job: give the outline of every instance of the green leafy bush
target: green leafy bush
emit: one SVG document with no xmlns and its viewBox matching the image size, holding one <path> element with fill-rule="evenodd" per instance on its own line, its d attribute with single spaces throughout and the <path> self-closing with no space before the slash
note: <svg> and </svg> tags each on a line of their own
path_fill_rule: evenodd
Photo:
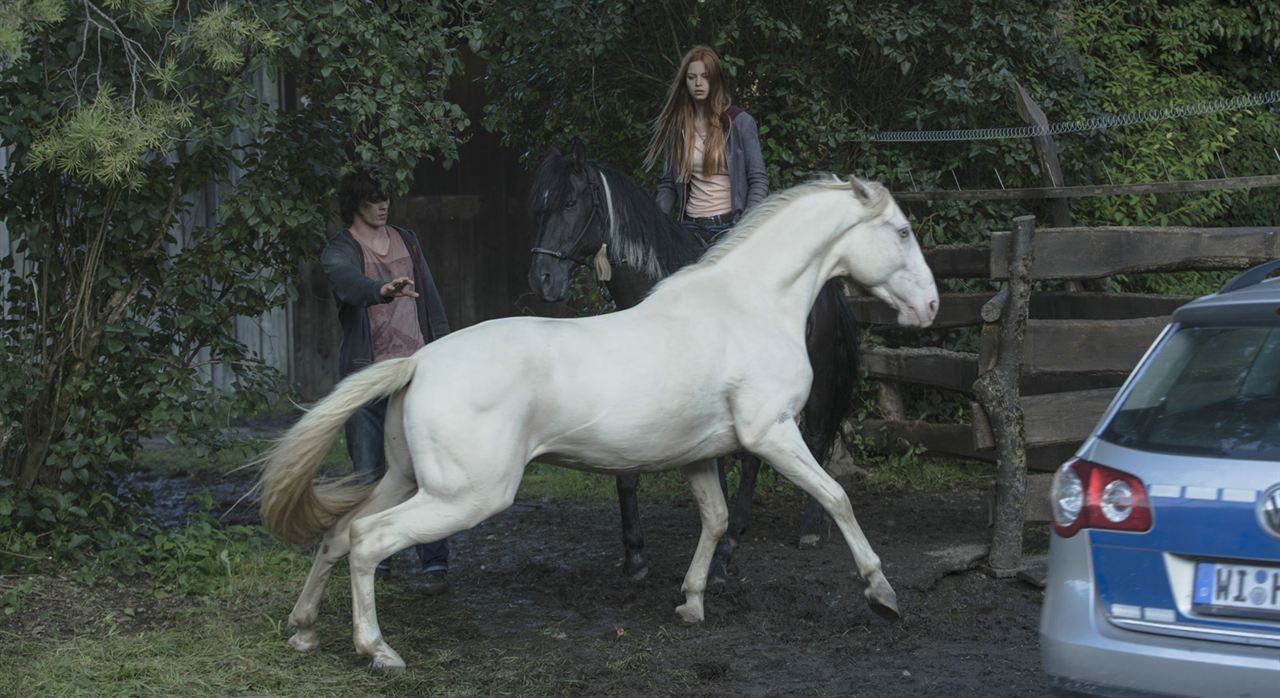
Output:
<svg viewBox="0 0 1280 698">
<path fill-rule="evenodd" d="M 140 564 L 114 536 L 146 535 L 129 524 L 136 511 L 119 500 L 117 474 L 138 450 L 138 435 L 159 431 L 198 441 L 232 417 L 260 410 L 286 392 L 277 374 L 234 336 L 235 317 L 255 317 L 291 299 L 298 261 L 317 257 L 328 227 L 333 187 L 351 162 L 376 161 L 399 192 L 407 188 L 415 165 L 426 156 L 452 162 L 467 118 L 442 93 L 462 65 L 454 47 L 475 37 L 469 1 L 444 5 L 392 1 L 376 5 L 350 0 L 323 3 L 216 1 L 175 4 L 164 1 L 90 3 L 70 0 L 15 0 L 0 13 L 0 146 L 9 154 L 0 189 L 0 212 L 14 254 L 0 256 L 0 473 L 6 480 L 0 502 L 13 524 L 0 531 L 0 569 L 24 568 L 48 556 L 76 565 L 86 556 L 115 557 L 127 572 Z M 205 226 L 191 223 L 194 211 L 216 190 L 221 204 Z M 229 370 L 233 390 L 215 389 L 210 364 Z M 277 107 L 273 80 L 284 76 L 294 98 Z"/>
</svg>

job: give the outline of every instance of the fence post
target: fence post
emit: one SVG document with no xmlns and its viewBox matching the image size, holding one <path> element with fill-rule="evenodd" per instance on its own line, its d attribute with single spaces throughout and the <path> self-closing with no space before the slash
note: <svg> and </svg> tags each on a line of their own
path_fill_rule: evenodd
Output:
<svg viewBox="0 0 1280 698">
<path fill-rule="evenodd" d="M 1066 187 L 1059 159 L 1056 144 L 1051 135 L 1045 134 L 1031 137 L 1032 145 L 1040 166 L 1041 178 L 1046 187 Z M 1018 112 L 1026 122 L 1034 126 L 1047 127 L 1048 121 L 1043 111 L 1021 84 L 1015 81 L 1015 88 L 1018 101 Z M 1052 227 L 1065 228 L 1074 226 L 1069 200 L 1061 197 L 1046 201 Z M 1079 281 L 1070 279 L 1067 283 L 1068 290 L 1077 291 L 1083 290 L 1104 292 L 1109 289 L 1106 279 Z"/>
<path fill-rule="evenodd" d="M 1065 181 L 1061 169 L 1055 142 L 1049 134 L 1030 137 L 1040 167 L 1041 177 L 1045 187 L 1065 187 Z M 1018 111 L 1025 121 L 1033 126 L 1047 127 L 1048 123 L 1044 112 L 1020 83 L 1014 82 L 1018 101 Z M 1053 227 L 1071 227 L 1073 224 L 1068 199 L 1051 199 L 1046 202 L 1050 215 L 1050 222 Z"/>
<path fill-rule="evenodd" d="M 1002 308 L 996 358 L 990 369 L 981 373 L 973 385 L 974 393 L 990 419 L 996 448 L 997 470 L 994 510 L 994 521 L 988 565 L 997 577 L 1014 574 L 1021 567 L 1026 484 L 1026 453 L 1024 427 L 1019 385 L 1030 300 L 1035 219 L 1032 215 L 1015 218 L 1009 259 L 1007 300 Z"/>
</svg>

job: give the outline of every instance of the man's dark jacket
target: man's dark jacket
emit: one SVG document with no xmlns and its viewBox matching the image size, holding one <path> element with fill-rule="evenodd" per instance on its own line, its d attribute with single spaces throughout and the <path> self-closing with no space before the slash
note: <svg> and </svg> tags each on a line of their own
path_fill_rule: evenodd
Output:
<svg viewBox="0 0 1280 698">
<path fill-rule="evenodd" d="M 321 255 L 321 264 L 328 278 L 338 307 L 342 336 L 339 358 L 339 376 L 343 377 L 374 362 L 371 329 L 366 307 L 391 301 L 381 295 L 381 288 L 392 279 L 372 280 L 364 275 L 363 250 L 349 232 L 345 229 L 331 238 Z M 392 226 L 387 226 L 400 235 L 413 263 L 414 290 L 420 295 L 416 298 L 417 313 L 424 343 L 429 343 L 449 333 L 449 327 L 441 299 L 415 234 L 411 231 Z"/>
</svg>

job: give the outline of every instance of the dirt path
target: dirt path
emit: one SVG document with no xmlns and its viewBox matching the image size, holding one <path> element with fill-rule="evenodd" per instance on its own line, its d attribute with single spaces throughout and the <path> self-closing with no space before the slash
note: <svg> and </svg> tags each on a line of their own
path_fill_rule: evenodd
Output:
<svg viewBox="0 0 1280 698">
<path fill-rule="evenodd" d="M 439 621 L 540 654 L 563 655 L 581 669 L 585 695 L 607 693 L 728 695 L 1033 696 L 1048 693 L 1039 668 L 1036 627 L 1042 592 L 1020 581 L 992 579 L 975 572 L 946 573 L 963 557 L 986 538 L 985 507 L 978 492 L 855 498 L 854 506 L 897 591 L 905 618 L 888 624 L 868 611 L 853 576 L 852 557 L 834 529 L 819 549 L 802 551 L 793 544 L 796 502 L 777 503 L 762 509 L 735 561 L 731 582 L 708 593 L 706 623 L 696 627 L 682 627 L 672 610 L 682 599 L 679 589 L 696 538 L 697 512 L 692 506 L 645 505 L 650 575 L 639 583 L 623 581 L 614 561 L 620 554 L 616 505 L 601 503 L 518 503 L 504 514 L 454 539 L 453 593 L 443 600 L 423 598 L 423 603 L 440 604 Z M 635 684 L 619 686 L 616 678 L 593 685 L 594 667 L 635 662 Z M 395 573 L 413 580 L 416 563 L 404 554 L 395 561 Z M 679 686 L 663 685 L 665 674 L 687 677 Z M 395 628 L 384 622 L 386 637 L 395 645 Z"/>
<path fill-rule="evenodd" d="M 698 515 L 693 505 L 642 504 L 651 574 L 640 583 L 623 580 L 618 566 L 621 550 L 617 505 L 610 502 L 563 503 L 519 501 L 506 512 L 453 539 L 452 593 L 444 598 L 414 595 L 418 564 L 409 550 L 393 559 L 393 575 L 410 587 L 407 593 L 381 595 L 378 609 L 386 639 L 407 649 L 427 634 L 469 647 L 498 646 L 546 661 L 576 695 L 825 695 L 894 697 L 937 696 L 1038 696 L 1048 694 L 1039 666 L 1037 628 L 1042 591 L 1017 580 L 996 580 L 968 569 L 988 537 L 985 500 L 979 491 L 924 494 L 858 495 L 852 486 L 854 509 L 898 594 L 904 619 L 890 624 L 868 611 L 850 554 L 833 526 L 818 549 L 800 551 L 795 545 L 800 499 L 784 498 L 760 503 L 752 526 L 731 567 L 731 581 L 708 591 L 705 624 L 686 628 L 672 611 L 683 599 L 679 589 L 698 535 Z M 188 491 L 208 485 L 223 510 L 239 496 L 246 483 L 160 480 L 142 486 L 165 493 L 160 505 L 181 503 Z M 349 615 L 329 607 L 326 633 L 347 634 Z M 255 524 L 253 507 L 240 507 L 229 521 Z M 351 651 L 344 637 L 335 637 L 334 651 Z M 173 509 L 160 517 L 172 523 L 180 518 Z"/>
</svg>

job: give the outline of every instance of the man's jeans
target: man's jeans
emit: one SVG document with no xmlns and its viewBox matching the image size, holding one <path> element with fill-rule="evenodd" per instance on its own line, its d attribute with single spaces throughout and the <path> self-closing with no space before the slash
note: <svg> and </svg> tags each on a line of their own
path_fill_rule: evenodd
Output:
<svg viewBox="0 0 1280 698">
<path fill-rule="evenodd" d="M 384 426 L 388 401 L 384 399 L 364 405 L 349 419 L 344 428 L 348 451 L 352 460 L 354 472 L 365 474 L 366 481 L 372 482 L 382 477 L 386 468 L 384 445 Z M 424 571 L 448 570 L 449 547 L 447 538 L 434 543 L 420 544 L 415 547 Z"/>
</svg>

